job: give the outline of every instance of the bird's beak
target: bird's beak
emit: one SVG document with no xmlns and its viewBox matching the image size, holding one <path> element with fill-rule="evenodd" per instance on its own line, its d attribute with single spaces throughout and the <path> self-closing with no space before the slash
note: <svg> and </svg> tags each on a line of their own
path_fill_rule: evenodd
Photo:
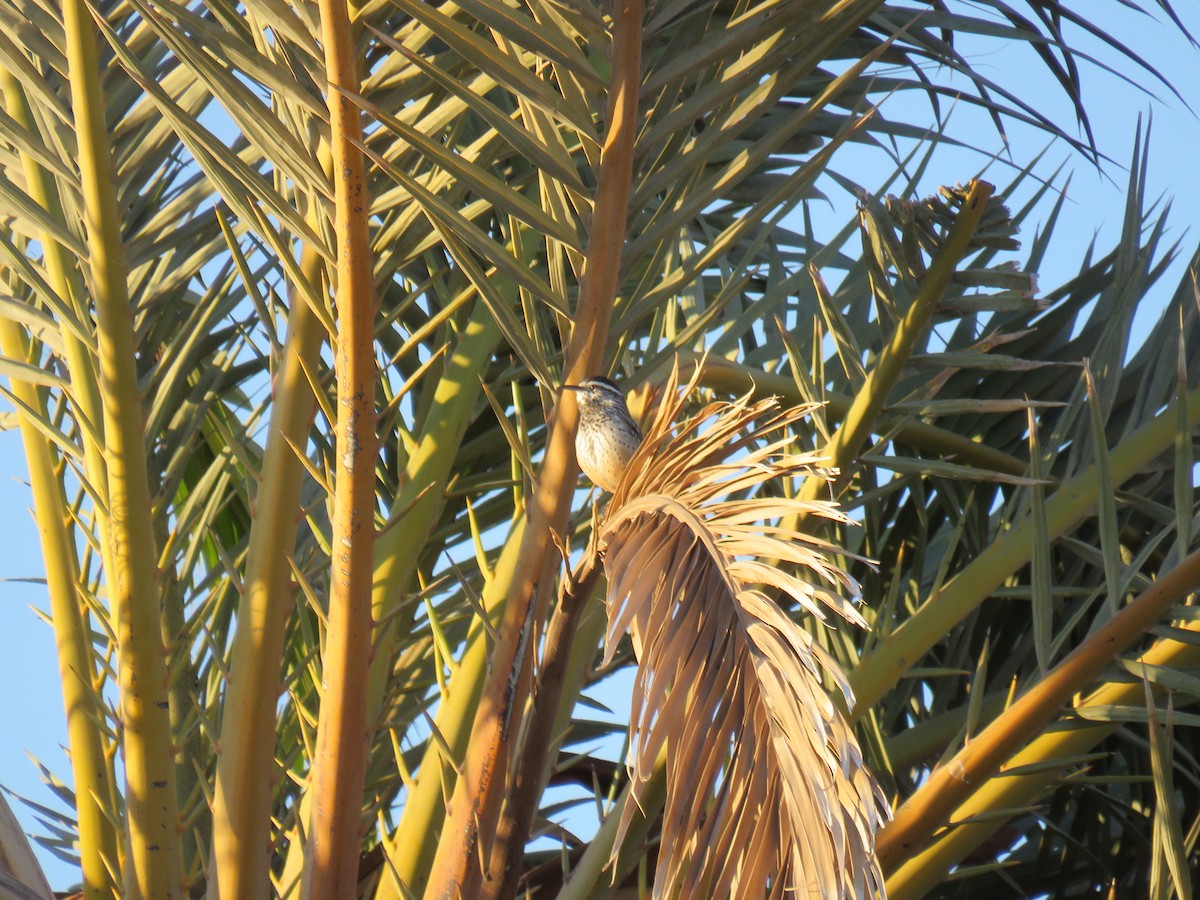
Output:
<svg viewBox="0 0 1200 900">
<path fill-rule="evenodd" d="M 564 384 L 563 387 L 564 390 L 578 391 L 582 391 L 586 390 L 585 386 L 569 384 Z"/>
</svg>

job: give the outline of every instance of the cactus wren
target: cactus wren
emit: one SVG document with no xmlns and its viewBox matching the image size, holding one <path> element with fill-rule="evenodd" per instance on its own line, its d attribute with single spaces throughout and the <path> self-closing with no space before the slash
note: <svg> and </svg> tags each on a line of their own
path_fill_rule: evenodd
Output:
<svg viewBox="0 0 1200 900">
<path fill-rule="evenodd" d="M 564 388 L 578 392 L 580 414 L 576 438 L 576 454 L 582 472 L 597 486 L 612 493 L 619 483 L 624 468 L 643 439 L 641 431 L 629 412 L 624 394 L 613 381 L 601 376 L 585 378 L 579 385 L 564 385 Z"/>
</svg>

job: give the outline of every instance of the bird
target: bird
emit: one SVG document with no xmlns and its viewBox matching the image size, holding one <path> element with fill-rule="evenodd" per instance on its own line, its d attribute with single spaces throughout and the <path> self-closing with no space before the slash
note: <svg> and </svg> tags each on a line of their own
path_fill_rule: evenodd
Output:
<svg viewBox="0 0 1200 900">
<path fill-rule="evenodd" d="M 603 376 L 590 376 L 578 384 L 565 384 L 564 388 L 577 393 L 580 413 L 575 445 L 577 458 L 582 471 L 596 486 L 611 493 L 616 489 L 626 466 L 643 439 L 642 433 L 629 411 L 624 393 L 614 382 Z"/>
</svg>

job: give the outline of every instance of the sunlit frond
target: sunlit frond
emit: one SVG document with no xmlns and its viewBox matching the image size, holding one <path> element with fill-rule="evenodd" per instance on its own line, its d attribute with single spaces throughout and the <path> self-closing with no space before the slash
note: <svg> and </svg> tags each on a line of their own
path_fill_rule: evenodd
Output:
<svg viewBox="0 0 1200 900">
<path fill-rule="evenodd" d="M 636 800 L 661 755 L 667 757 L 667 797 L 655 885 L 655 896 L 782 896 L 785 889 L 828 897 L 871 897 L 882 887 L 882 874 L 873 856 L 874 834 L 889 810 L 841 710 L 826 693 L 825 679 L 853 706 L 847 681 L 836 661 L 775 600 L 782 595 L 822 619 L 827 609 L 853 625 L 866 625 L 854 605 L 859 587 L 835 559 L 836 550 L 787 524 L 800 511 L 846 522 L 833 505 L 778 495 L 801 477 L 823 478 L 819 455 L 792 452 L 789 427 L 812 412 L 806 405 L 782 410 L 774 399 L 710 404 L 683 418 L 691 383 L 678 392 L 673 380 L 597 534 L 608 582 L 607 655 L 610 659 L 627 629 L 638 657 L 630 731 L 633 795 Z M 622 833 L 635 807 L 626 805 Z"/>
</svg>

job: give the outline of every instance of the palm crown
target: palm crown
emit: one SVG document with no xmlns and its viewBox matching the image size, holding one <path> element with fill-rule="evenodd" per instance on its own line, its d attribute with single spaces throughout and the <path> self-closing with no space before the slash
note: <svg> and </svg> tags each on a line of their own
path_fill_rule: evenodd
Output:
<svg viewBox="0 0 1200 900">
<path fill-rule="evenodd" d="M 916 91 L 978 105 L 998 121 L 1029 121 L 1093 157 L 1069 25 L 1099 29 L 1057 1 L 950 3 L 926 11 L 886 2 L 504 2 L 321 4 L 34 0 L 2 17 L 0 362 L 28 461 L 65 702 L 73 785 L 49 843 L 75 860 L 88 896 L 180 896 L 186 884 L 226 896 L 511 896 L 523 887 L 580 896 L 654 872 L 659 893 L 761 896 L 803 883 L 828 896 L 866 895 L 885 876 L 892 896 L 1100 890 L 1188 897 L 1197 791 L 1188 763 L 1200 750 L 1174 706 L 1191 700 L 1195 618 L 1183 604 L 1194 575 L 1197 311 L 1192 280 L 1184 279 L 1135 349 L 1129 325 L 1164 270 L 1163 210 L 1146 207 L 1141 136 L 1132 159 L 1124 229 L 1113 248 L 1092 248 L 1073 276 L 1038 291 L 1033 274 L 1053 252 L 1063 180 L 1034 161 L 996 187 L 978 180 L 921 198 L 914 184 L 938 163 L 937 146 L 979 139 L 870 106 L 886 94 Z M 623 461 L 604 520 L 577 504 L 571 428 L 556 425 L 557 385 L 578 380 L 582 410 L 626 411 L 620 389 L 588 375 L 614 366 L 657 386 L 660 411 Z M 957 37 L 1029 45 L 1085 124 L 1082 140 L 970 64 Z M 903 150 L 891 166 L 852 180 L 840 162 L 852 142 Z M 854 196 L 854 220 L 825 234 L 809 215 L 827 197 Z M 639 686 L 630 722 L 606 715 L 613 677 L 628 671 Z M 1092 639 L 1106 623 L 1121 624 L 1121 642 Z M 878 837 L 885 806 L 910 802 Z"/>
</svg>

